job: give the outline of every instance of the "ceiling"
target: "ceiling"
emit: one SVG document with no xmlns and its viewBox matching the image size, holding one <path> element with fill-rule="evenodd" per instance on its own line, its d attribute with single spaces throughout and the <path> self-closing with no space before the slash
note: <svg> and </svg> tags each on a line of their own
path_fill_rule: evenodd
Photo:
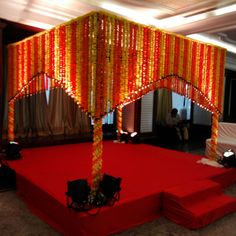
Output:
<svg viewBox="0 0 236 236">
<path fill-rule="evenodd" d="M 186 35 L 203 33 L 204 35 L 235 46 L 236 48 L 236 1 L 230 0 L 0 0 L 0 18 L 6 20 L 32 26 L 43 29 L 47 29 L 60 24 L 69 20 L 93 11 L 100 10 L 107 10 L 120 15 L 137 22 L 165 29 L 169 31 Z M 236 51 L 233 53 L 227 52 L 227 60 L 228 66 L 232 66 L 236 68 Z"/>
</svg>

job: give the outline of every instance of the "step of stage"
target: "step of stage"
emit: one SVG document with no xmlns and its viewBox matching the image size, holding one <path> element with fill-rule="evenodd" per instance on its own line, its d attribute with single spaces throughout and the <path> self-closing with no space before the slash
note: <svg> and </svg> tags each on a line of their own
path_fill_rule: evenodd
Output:
<svg viewBox="0 0 236 236">
<path fill-rule="evenodd" d="M 181 185 L 168 189 L 165 190 L 164 193 L 168 198 L 178 202 L 180 204 L 188 204 L 188 201 L 191 205 L 194 201 L 199 201 L 202 199 L 206 198 L 206 196 L 210 197 L 212 195 L 214 196 L 218 194 L 222 193 L 222 188 L 220 184 L 216 182 L 209 180 L 200 180 L 198 181 L 192 181 L 183 185 Z"/>
<path fill-rule="evenodd" d="M 221 185 L 213 181 L 209 180 L 200 180 L 196 181 L 190 182 L 184 185 L 179 186 L 172 188 L 166 189 L 163 194 L 163 214 L 169 219 L 176 223 L 184 226 L 191 229 L 195 229 L 203 227 L 211 223 L 229 213 L 236 211 L 236 198 L 226 195 L 223 192 Z"/>
</svg>

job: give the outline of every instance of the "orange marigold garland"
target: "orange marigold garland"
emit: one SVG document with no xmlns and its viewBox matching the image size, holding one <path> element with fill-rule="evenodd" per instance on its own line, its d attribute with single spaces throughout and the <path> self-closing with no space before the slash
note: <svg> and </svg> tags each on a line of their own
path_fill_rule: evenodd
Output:
<svg viewBox="0 0 236 236">
<path fill-rule="evenodd" d="M 22 47 L 21 59 L 22 67 L 21 65 L 22 75 L 22 86 L 23 86 L 27 83 L 26 79 L 27 81 L 27 63 L 26 48 L 26 42 L 23 42 Z"/>
<path fill-rule="evenodd" d="M 143 53 L 143 27 L 139 25 L 138 27 L 137 34 L 137 57 L 136 70 L 135 75 L 136 73 L 135 85 L 135 89 L 137 94 L 139 92 L 138 89 L 141 88 L 142 82 L 142 73 Z M 139 93 L 137 96 L 139 97 Z"/>
<path fill-rule="evenodd" d="M 129 67 L 128 74 L 128 93 L 130 93 L 133 89 L 133 85 L 134 69 L 134 64 L 137 62 L 134 62 L 135 54 L 135 50 L 134 45 L 136 41 L 136 35 L 135 28 L 132 24 L 131 26 L 130 33 L 130 43 L 129 47 L 128 64 L 128 69 Z"/>
<path fill-rule="evenodd" d="M 99 67 L 97 64 L 96 71 L 96 93 L 95 95 L 97 99 L 95 101 L 95 106 L 96 110 L 95 115 L 97 117 L 101 117 L 105 109 L 105 104 L 106 100 L 104 99 L 106 96 L 106 67 L 105 69 L 106 63 L 106 53 L 105 38 L 106 18 L 104 17 L 99 17 L 98 20 L 98 32 L 97 41 L 98 39 L 97 46 L 98 51 L 97 56 L 97 58 L 96 58 L 99 63 Z"/>
<path fill-rule="evenodd" d="M 106 91 L 106 97 L 105 99 L 107 103 L 106 111 L 108 112 L 111 110 L 112 104 L 113 89 L 112 84 L 113 72 L 112 74 L 113 62 L 113 51 L 114 37 L 113 22 L 111 18 L 112 17 L 107 17 L 106 22 L 107 27 L 106 28 L 106 37 L 105 35 L 106 40 L 110 39 L 110 43 L 107 43 L 105 44 L 106 48 L 106 54 L 105 65 L 106 71 L 105 69 L 106 85 L 105 87 Z"/>
<path fill-rule="evenodd" d="M 49 46 L 50 50 L 49 61 L 49 70 L 50 76 L 51 78 L 55 78 L 55 68 L 54 70 L 55 66 L 55 29 L 49 32 Z"/>
<path fill-rule="evenodd" d="M 76 40 L 76 28 L 77 26 L 76 22 L 73 22 L 71 26 L 71 36 L 70 34 L 71 40 L 71 46 L 70 50 L 71 54 L 70 67 L 70 74 L 72 90 L 73 94 L 76 94 L 76 53 L 77 49 Z"/>
<path fill-rule="evenodd" d="M 131 84 L 132 88 L 131 86 L 131 91 L 135 91 L 136 81 L 135 83 L 137 76 L 136 78 L 137 62 L 137 35 L 138 27 L 135 25 L 133 28 L 133 43 L 132 58 L 131 56 L 132 60 L 132 74 L 130 80 L 132 80 Z"/>
<path fill-rule="evenodd" d="M 216 160 L 216 149 L 217 145 L 218 129 L 218 123 L 219 115 L 216 111 L 214 114 L 213 112 L 212 119 L 212 126 L 211 133 L 212 131 L 211 136 L 211 158 L 212 160 Z"/>
<path fill-rule="evenodd" d="M 143 86 L 147 84 L 149 78 L 148 77 L 149 65 L 150 47 L 150 29 L 146 28 L 144 28 L 143 37 L 143 44 L 142 61 L 142 68 L 141 66 L 142 74 L 142 84 Z"/>
<path fill-rule="evenodd" d="M 154 72 L 153 70 L 154 66 L 154 54 L 155 38 L 155 32 L 149 29 L 149 38 L 148 47 L 150 48 L 148 58 L 148 73 L 147 84 L 145 85 L 149 85 L 151 84 L 153 80 L 153 76 Z M 149 90 L 153 90 L 150 88 L 149 86 Z M 146 94 L 146 91 L 145 92 Z"/>
<path fill-rule="evenodd" d="M 120 87 L 121 69 L 121 55 L 122 57 L 121 48 L 121 44 L 122 34 L 121 30 L 122 24 L 119 20 L 115 20 L 114 33 L 115 37 L 114 38 L 114 48 L 113 53 L 114 51 L 114 55 L 113 72 L 114 70 L 113 79 L 113 92 L 114 90 L 113 96 L 114 106 L 118 105 L 120 101 L 119 90 L 120 92 Z"/>
<path fill-rule="evenodd" d="M 59 59 L 59 79 L 62 83 L 62 84 L 65 89 L 66 81 L 65 73 L 66 61 L 66 44 L 66 30 L 65 26 L 61 26 L 59 29 L 59 40 L 60 44 Z"/>
<path fill-rule="evenodd" d="M 82 89 L 81 74 L 82 62 L 81 64 L 82 56 L 82 41 L 80 38 L 82 26 L 82 23 L 80 22 L 76 22 L 76 33 L 75 37 L 76 37 L 75 51 L 76 61 L 75 60 L 76 66 L 76 75 L 75 79 L 76 83 L 76 99 L 77 103 L 81 105 L 82 103 Z"/>
<path fill-rule="evenodd" d="M 195 72 L 197 68 L 196 67 L 197 47 L 197 43 L 195 42 L 193 42 L 192 47 L 192 52 L 191 67 L 190 81 L 193 86 L 196 84 L 196 80 L 199 79 L 195 77 Z M 191 94 L 191 98 L 194 98 L 195 94 L 194 93 L 194 89 L 192 89 Z"/>
<path fill-rule="evenodd" d="M 182 76 L 186 81 L 187 79 L 187 71 L 189 67 L 189 57 L 188 59 L 189 53 L 188 55 L 189 51 L 188 53 L 189 47 L 189 40 L 185 39 L 183 41 L 183 71 Z"/>
<path fill-rule="evenodd" d="M 165 42 L 166 34 L 162 32 L 159 33 L 161 33 L 160 42 L 161 40 L 160 45 L 160 55 L 159 68 L 160 66 L 159 73 L 159 79 L 161 79 L 160 82 L 160 87 L 164 87 L 164 80 L 162 79 L 164 76 L 165 60 L 165 53 L 166 51 L 165 44 L 166 46 Z"/>
<path fill-rule="evenodd" d="M 32 41 L 28 40 L 26 42 L 26 55 L 25 53 L 26 59 L 26 74 L 25 83 L 26 81 L 25 85 L 26 84 L 30 81 L 31 77 L 31 42 Z M 34 92 L 32 89 L 32 87 L 30 87 L 29 92 L 31 94 L 35 93 Z"/>
<path fill-rule="evenodd" d="M 177 75 L 178 73 L 179 62 L 180 46 L 180 39 L 179 37 L 175 37 L 174 53 L 174 63 L 173 74 Z"/>
<path fill-rule="evenodd" d="M 20 87 L 21 89 L 23 85 L 22 84 L 23 77 L 22 74 L 22 59 L 21 61 L 22 57 L 22 46 L 23 44 L 19 45 L 18 44 L 17 51 L 17 62 L 18 66 L 17 71 L 17 75 L 18 79 L 16 81 L 17 83 L 15 87 L 16 89 L 17 90 L 13 92 L 17 93 L 20 89 Z"/>
<path fill-rule="evenodd" d="M 128 64 L 129 48 L 130 42 L 130 38 L 126 36 L 129 35 L 130 35 L 130 25 L 128 21 L 124 21 L 124 23 L 122 29 L 122 62 L 121 67 L 122 69 L 120 83 L 120 97 L 121 101 L 124 101 L 128 94 L 128 69 L 129 71 Z"/>
<path fill-rule="evenodd" d="M 213 67 L 212 70 L 213 70 L 212 73 L 212 81 L 215 81 L 215 86 L 212 86 L 212 97 L 211 101 L 214 105 L 215 104 L 215 100 L 217 100 L 217 97 L 215 97 L 216 93 L 216 89 L 218 85 L 218 81 L 216 75 L 216 70 L 217 60 L 218 54 L 218 50 L 219 49 L 215 48 L 213 50 L 212 66 Z"/>
<path fill-rule="evenodd" d="M 42 35 L 41 40 L 41 60 L 39 59 L 41 63 L 41 71 L 39 72 L 45 72 L 45 56 L 46 58 L 45 53 L 45 35 Z M 39 90 L 42 91 L 44 90 L 44 86 L 43 79 L 39 79 Z"/>
<path fill-rule="evenodd" d="M 183 75 L 183 71 L 186 66 L 185 67 L 184 56 L 185 53 L 184 48 L 184 38 L 180 37 L 179 39 L 179 43 L 178 60 L 177 58 L 178 62 L 177 75 L 182 78 L 186 78 Z M 179 85 L 178 88 L 179 93 L 181 93 L 179 92 L 183 90 L 182 89 Z"/>
<path fill-rule="evenodd" d="M 96 193 L 95 192 L 98 190 L 100 179 L 101 181 L 102 165 L 102 155 L 103 145 L 102 138 L 103 140 L 102 123 L 102 119 L 100 118 L 95 118 L 94 121 L 93 140 L 93 148 L 92 167 L 92 192 Z"/>
<path fill-rule="evenodd" d="M 11 100 L 8 105 L 9 105 L 8 110 L 8 135 L 9 141 L 13 141 L 14 139 L 14 100 Z"/>
<path fill-rule="evenodd" d="M 204 93 L 205 91 L 205 94 L 207 94 L 212 91 L 209 91 L 209 87 L 210 85 L 208 81 L 210 79 L 210 75 L 211 71 L 210 72 L 211 58 L 211 46 L 208 45 L 207 48 L 207 56 L 206 60 L 207 58 L 206 64 L 207 62 L 206 72 L 205 89 Z"/>
<path fill-rule="evenodd" d="M 154 69 L 153 81 L 156 81 L 160 79 L 160 68 L 159 64 L 160 60 L 160 48 L 161 36 L 161 32 L 159 31 L 155 31 L 155 38 L 154 55 L 154 66 L 153 71 Z"/>
<path fill-rule="evenodd" d="M 219 111 L 222 112 L 222 108 L 223 104 L 222 99 L 223 101 L 223 93 L 224 77 L 224 67 L 226 55 L 226 50 L 222 49 L 220 49 L 221 53 L 220 58 L 220 64 L 219 81 L 219 86 L 218 103 Z"/>
<path fill-rule="evenodd" d="M 90 103 L 90 101 L 88 101 L 88 83 L 91 83 L 88 80 L 89 77 L 89 80 L 93 79 L 88 75 L 89 71 L 89 28 L 89 17 L 86 17 L 82 22 L 82 46 L 81 45 L 82 52 L 81 57 L 82 55 L 81 62 L 81 88 L 82 86 L 81 93 L 81 102 L 82 108 L 86 110 L 87 112 L 88 107 L 88 103 Z"/>
<path fill-rule="evenodd" d="M 92 16 L 89 19 L 89 30 L 88 37 L 90 34 L 89 40 L 88 49 L 88 73 L 87 78 L 84 82 L 82 79 L 82 81 L 84 85 L 84 89 L 86 89 L 87 97 L 82 96 L 82 100 L 83 98 L 85 103 L 86 101 L 85 108 L 88 110 L 92 117 L 96 117 L 96 118 L 100 117 L 100 111 L 96 110 L 97 103 L 97 99 L 100 100 L 99 97 L 100 92 L 97 90 L 100 90 L 100 84 L 97 79 L 98 75 L 97 76 L 98 59 L 98 55 L 100 51 L 99 47 L 98 46 L 98 19 L 97 15 Z M 82 71 L 84 66 L 85 65 L 82 65 Z M 100 107 L 97 108 L 100 110 Z"/>
<path fill-rule="evenodd" d="M 216 84 L 215 88 L 214 101 L 214 105 L 215 103 L 216 107 L 219 107 L 219 102 L 218 104 L 219 100 L 218 98 L 219 94 L 219 87 L 224 85 L 219 83 L 221 82 L 219 81 L 221 81 L 219 74 L 220 76 L 220 55 L 221 57 L 220 52 L 221 52 L 220 48 L 217 48 L 217 55 L 215 55 L 215 65 L 216 69 L 215 70 L 215 84 Z"/>
<path fill-rule="evenodd" d="M 117 141 L 120 142 L 121 140 L 122 124 L 122 107 L 120 104 L 117 108 Z"/>
<path fill-rule="evenodd" d="M 70 25 L 66 25 L 65 30 L 65 90 L 69 96 L 73 96 L 71 84 L 70 72 L 71 52 L 71 29 Z"/>
<path fill-rule="evenodd" d="M 39 52 L 38 43 L 38 37 L 34 37 L 33 39 L 34 41 L 34 45 L 33 43 L 34 47 L 34 55 L 33 53 L 34 60 L 34 64 L 33 77 L 34 75 L 35 77 L 38 72 L 38 59 L 39 61 L 38 56 L 38 50 Z M 38 92 L 36 87 L 36 93 Z"/>
<path fill-rule="evenodd" d="M 205 48 L 203 44 L 200 45 L 199 61 L 199 68 L 197 68 L 198 70 L 198 88 L 200 88 L 201 93 L 202 91 L 202 87 L 203 77 L 203 73 L 202 75 L 201 71 L 203 67 L 203 63 L 204 53 Z M 203 96 L 201 96 L 200 99 L 199 103 L 200 102 L 201 105 L 203 102 Z"/>
<path fill-rule="evenodd" d="M 35 62 L 34 54 L 35 48 L 35 41 L 33 40 L 29 40 L 30 42 L 30 58 L 29 56 L 30 60 L 30 74 L 29 78 L 32 79 L 34 76 L 35 78 L 35 72 L 34 74 L 35 66 L 34 68 Z M 32 94 L 35 94 L 36 92 L 37 91 L 32 91 Z"/>
</svg>

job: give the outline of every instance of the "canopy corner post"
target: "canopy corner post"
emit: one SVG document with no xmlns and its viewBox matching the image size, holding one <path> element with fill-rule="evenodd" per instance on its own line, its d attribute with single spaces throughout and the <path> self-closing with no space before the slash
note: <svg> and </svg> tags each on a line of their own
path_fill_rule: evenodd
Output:
<svg viewBox="0 0 236 236">
<path fill-rule="evenodd" d="M 211 135 L 211 147 L 210 152 L 211 150 L 210 159 L 215 160 L 217 159 L 216 151 L 217 147 L 218 130 L 218 122 L 219 116 L 218 112 L 214 112 L 212 116 L 212 120 Z"/>
<path fill-rule="evenodd" d="M 8 107 L 8 137 L 9 141 L 14 141 L 15 136 L 14 133 L 14 100 L 13 98 L 10 102 L 9 100 Z"/>
<path fill-rule="evenodd" d="M 94 120 L 93 139 L 93 148 L 92 167 L 92 191 L 95 195 L 99 187 L 99 183 L 101 179 L 102 175 L 102 167 L 103 147 L 103 137 L 102 122 L 102 118 L 95 118 Z"/>
<path fill-rule="evenodd" d="M 117 141 L 120 142 L 121 142 L 122 125 L 122 110 L 123 106 L 121 105 L 120 104 L 117 108 Z"/>
</svg>

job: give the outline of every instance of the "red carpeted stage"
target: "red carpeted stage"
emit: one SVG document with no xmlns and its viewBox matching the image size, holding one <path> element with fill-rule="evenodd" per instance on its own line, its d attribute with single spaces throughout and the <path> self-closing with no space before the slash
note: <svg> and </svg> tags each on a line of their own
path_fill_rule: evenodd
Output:
<svg viewBox="0 0 236 236">
<path fill-rule="evenodd" d="M 142 144 L 117 144 L 106 140 L 104 147 L 103 172 L 122 178 L 122 186 L 120 201 L 111 207 L 107 206 L 102 208 L 96 216 L 75 212 L 67 208 L 65 194 L 67 186 L 67 181 L 79 178 L 87 178 L 90 182 L 92 151 L 92 143 L 85 143 L 29 149 L 22 150 L 23 159 L 10 162 L 11 167 L 15 169 L 17 174 L 17 189 L 18 193 L 31 209 L 35 213 L 59 231 L 67 235 L 106 235 L 121 231 L 139 224 L 158 218 L 162 214 L 175 222 L 190 228 L 197 228 L 207 225 L 222 216 L 236 210 L 236 203 L 235 199 L 222 194 L 222 189 L 236 181 L 236 169 L 214 168 L 196 162 L 203 157 L 185 153 Z"/>
</svg>

